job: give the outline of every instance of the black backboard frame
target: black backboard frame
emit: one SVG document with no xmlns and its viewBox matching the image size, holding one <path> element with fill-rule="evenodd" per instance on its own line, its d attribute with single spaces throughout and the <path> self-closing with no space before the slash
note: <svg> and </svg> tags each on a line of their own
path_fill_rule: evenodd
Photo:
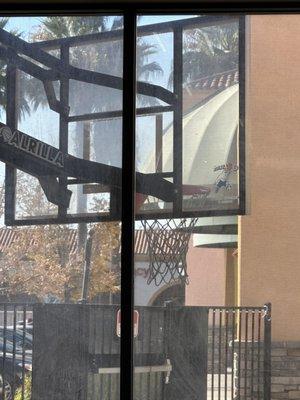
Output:
<svg viewBox="0 0 300 400">
<path fill-rule="evenodd" d="M 174 184 L 173 210 L 156 213 L 136 212 L 136 219 L 202 217 L 222 215 L 241 215 L 245 213 L 245 117 L 245 81 L 244 18 L 236 15 L 210 15 L 175 21 L 137 27 L 137 35 L 150 35 L 154 33 L 173 32 L 174 54 L 174 74 L 175 78 L 173 93 L 155 85 L 146 85 L 141 82 L 137 82 L 137 93 L 150 93 L 163 99 L 170 104 L 165 105 L 139 108 L 135 111 L 137 115 L 146 115 L 172 111 L 174 116 L 174 163 L 172 172 L 160 177 L 172 177 Z M 211 210 L 183 211 L 182 206 L 182 94 L 182 70 L 183 66 L 182 51 L 182 45 L 183 29 L 195 26 L 210 26 L 229 23 L 239 19 L 239 162 L 239 204 L 238 208 L 222 210 Z M 58 206 L 58 216 L 26 218 L 22 219 L 16 218 L 16 171 L 11 165 L 7 165 L 6 171 L 5 224 L 10 225 L 26 225 L 92 222 L 119 220 L 121 213 L 121 188 L 111 189 L 110 213 L 68 214 L 65 206 Z M 75 75 L 57 75 L 60 82 L 60 100 L 55 99 L 52 88 L 48 81 L 43 81 L 46 90 L 50 108 L 59 113 L 60 150 L 66 154 L 68 150 L 68 126 L 69 122 L 98 120 L 102 118 L 122 116 L 122 110 L 69 116 L 67 112 L 69 107 L 68 100 L 69 78 Z M 65 66 L 70 70 L 69 49 L 73 46 L 93 43 L 114 38 L 121 38 L 124 30 L 113 31 L 60 39 L 25 45 L 25 54 L 30 54 L 34 58 L 34 51 L 38 53 L 38 60 L 44 60 L 40 50 L 53 49 L 60 49 L 61 57 L 58 69 Z M 12 129 L 17 129 L 16 106 L 16 84 L 17 77 L 16 58 L 8 58 L 8 72 L 7 76 L 8 90 L 7 125 Z M 60 177 L 59 184 L 62 190 L 66 190 L 68 184 L 75 184 L 83 181 L 79 179 Z M 30 68 L 19 63 L 18 67 L 30 73 Z M 16 50 L 22 51 L 22 43 L 16 40 Z M 122 83 L 117 79 L 116 85 L 122 88 Z M 8 40 L 4 34 L 4 43 Z M 13 41 L 13 37 L 8 39 Z M 123 133 L 123 138 L 127 135 Z"/>
</svg>

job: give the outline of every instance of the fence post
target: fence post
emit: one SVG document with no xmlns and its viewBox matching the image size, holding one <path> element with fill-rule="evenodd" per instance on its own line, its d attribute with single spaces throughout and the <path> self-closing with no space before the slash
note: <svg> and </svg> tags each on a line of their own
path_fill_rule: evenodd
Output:
<svg viewBox="0 0 300 400">
<path fill-rule="evenodd" d="M 264 400 L 271 400 L 271 303 L 266 303 L 264 307 L 265 311 L 264 320 Z"/>
<path fill-rule="evenodd" d="M 169 355 L 170 350 L 169 348 L 170 328 L 171 328 L 170 325 L 172 317 L 171 312 L 172 314 L 172 309 L 174 309 L 174 304 L 171 302 L 173 301 L 168 301 L 164 302 L 164 345 L 166 354 Z"/>
<path fill-rule="evenodd" d="M 208 313 L 206 307 L 171 307 L 166 309 L 170 316 L 169 327 L 169 334 L 168 343 L 169 351 L 168 355 L 172 366 L 172 370 L 169 383 L 165 385 L 164 400 L 195 400 L 207 398 L 207 364 L 208 332 Z"/>
</svg>

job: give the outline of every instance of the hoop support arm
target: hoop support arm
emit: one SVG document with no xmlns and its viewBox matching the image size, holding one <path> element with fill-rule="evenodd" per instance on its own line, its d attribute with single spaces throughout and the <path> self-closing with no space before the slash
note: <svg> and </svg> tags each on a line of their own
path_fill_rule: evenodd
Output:
<svg viewBox="0 0 300 400">
<path fill-rule="evenodd" d="M 0 123 L 0 160 L 10 165 L 34 176 L 38 178 L 43 177 L 50 177 L 54 178 L 65 177 L 71 177 L 84 180 L 90 183 L 98 183 L 112 187 L 122 188 L 122 172 L 121 168 L 78 158 L 61 152 L 56 148 L 26 134 L 17 130 L 13 132 L 7 125 Z M 145 174 L 136 172 L 136 180 L 137 192 L 157 197 L 165 201 L 173 201 L 174 197 L 174 187 L 172 183 L 153 174 Z M 42 187 L 47 187 L 44 179 Z"/>
<path fill-rule="evenodd" d="M 69 65 L 65 65 L 62 61 L 41 49 L 17 37 L 1 28 L 0 31 L 0 42 L 10 49 L 1 48 L 0 56 L 15 61 L 16 65 L 25 72 L 35 77 L 40 80 L 57 80 L 61 77 L 112 88 L 122 90 L 123 88 L 123 78 L 98 72 L 86 70 Z M 137 81 L 137 93 L 157 98 L 171 105 L 175 104 L 176 100 L 176 96 L 170 91 L 158 85 L 152 84 L 145 82 Z M 50 68 L 49 70 L 42 68 L 33 63 L 18 56 L 15 52 L 19 52 Z"/>
</svg>

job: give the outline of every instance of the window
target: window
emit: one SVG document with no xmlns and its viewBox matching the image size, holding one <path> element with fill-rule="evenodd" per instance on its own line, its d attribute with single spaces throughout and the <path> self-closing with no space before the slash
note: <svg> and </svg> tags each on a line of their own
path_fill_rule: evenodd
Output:
<svg viewBox="0 0 300 400">
<path fill-rule="evenodd" d="M 188 255 L 192 232 L 200 232 L 206 219 L 205 227 L 230 226 L 232 236 L 217 256 L 234 265 L 233 253 L 236 243 L 236 216 L 245 213 L 244 112 L 244 18 L 238 15 L 194 13 L 170 14 L 165 10 L 158 15 L 125 10 L 112 13 L 102 13 L 70 15 L 12 16 L 0 19 L 1 98 L 0 133 L 1 187 L 3 215 L 1 221 L 3 275 L 1 279 L 2 302 L 0 312 L 4 350 L 2 375 L 2 386 L 8 400 L 25 399 L 27 395 L 40 400 L 54 398 L 91 400 L 127 398 L 173 399 L 211 396 L 207 378 L 215 375 L 208 368 L 207 355 L 211 318 L 208 307 L 193 309 L 192 290 L 187 290 L 188 279 L 193 273 L 193 263 Z M 5 354 L 12 354 L 12 370 L 4 366 L 11 362 Z M 231 288 L 236 283 L 226 280 L 226 285 Z M 234 292 L 223 297 L 234 298 Z"/>
</svg>

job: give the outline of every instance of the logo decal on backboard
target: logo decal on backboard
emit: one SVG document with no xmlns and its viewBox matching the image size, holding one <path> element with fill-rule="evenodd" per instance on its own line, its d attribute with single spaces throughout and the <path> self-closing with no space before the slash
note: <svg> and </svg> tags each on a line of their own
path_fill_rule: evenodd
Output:
<svg viewBox="0 0 300 400">
<path fill-rule="evenodd" d="M 238 170 L 238 165 L 231 163 L 227 163 L 215 167 L 213 172 L 217 172 L 221 171 L 215 183 L 215 191 L 217 194 L 219 190 L 223 187 L 227 190 L 231 190 L 231 185 L 229 181 L 229 178 L 232 173 L 236 173 Z"/>
<path fill-rule="evenodd" d="M 64 156 L 62 152 L 54 147 L 48 144 L 30 136 L 17 130 L 13 132 L 8 126 L 4 125 L 0 127 L 0 136 L 3 140 L 3 142 L 20 150 L 24 151 L 29 154 L 31 154 L 38 158 L 53 164 L 61 168 L 65 167 L 64 166 Z"/>
</svg>

